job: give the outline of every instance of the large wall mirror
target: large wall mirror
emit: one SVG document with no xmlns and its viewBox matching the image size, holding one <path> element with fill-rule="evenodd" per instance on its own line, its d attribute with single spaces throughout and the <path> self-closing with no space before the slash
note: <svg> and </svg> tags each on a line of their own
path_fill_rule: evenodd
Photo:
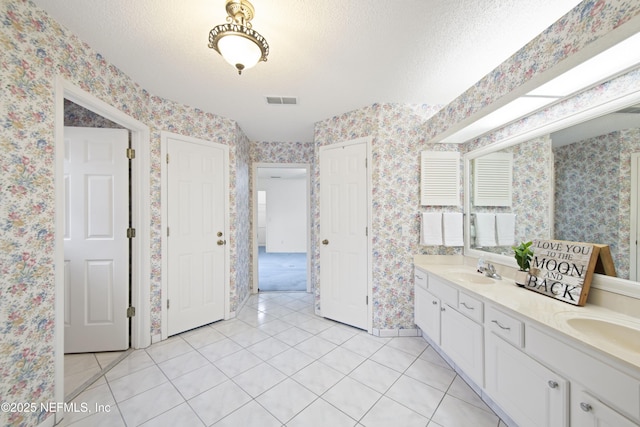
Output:
<svg viewBox="0 0 640 427">
<path fill-rule="evenodd" d="M 640 140 L 640 86 L 619 97 L 581 111 L 575 111 L 560 119 L 468 152 L 465 157 L 465 254 L 515 266 L 511 246 L 520 242 L 540 238 L 609 244 L 615 263 L 618 279 L 594 278 L 594 285 L 625 289 L 639 288 L 640 272 L 637 245 L 640 210 L 638 208 Z M 633 289 L 630 293 L 637 297 L 640 293 Z"/>
</svg>

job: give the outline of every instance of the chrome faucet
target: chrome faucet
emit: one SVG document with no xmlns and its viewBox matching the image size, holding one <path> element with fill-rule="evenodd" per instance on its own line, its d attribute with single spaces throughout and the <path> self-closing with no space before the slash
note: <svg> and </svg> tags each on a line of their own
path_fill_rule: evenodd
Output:
<svg viewBox="0 0 640 427">
<path fill-rule="evenodd" d="M 496 272 L 495 267 L 492 263 L 487 263 L 484 269 L 484 274 L 488 277 L 494 278 L 495 279 L 500 280 L 502 279 L 500 275 Z"/>
</svg>

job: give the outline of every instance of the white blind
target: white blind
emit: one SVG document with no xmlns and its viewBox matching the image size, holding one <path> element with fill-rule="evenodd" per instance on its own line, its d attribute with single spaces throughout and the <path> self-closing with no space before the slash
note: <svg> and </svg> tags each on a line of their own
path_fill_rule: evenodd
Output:
<svg viewBox="0 0 640 427">
<path fill-rule="evenodd" d="M 474 195 L 473 206 L 499 206 L 512 207 L 512 171 L 513 153 L 491 153 L 474 160 L 474 172 L 473 176 L 474 184 Z"/>
<path fill-rule="evenodd" d="M 460 206 L 460 157 L 458 152 L 423 151 L 421 154 L 421 205 L 438 206 Z"/>
</svg>

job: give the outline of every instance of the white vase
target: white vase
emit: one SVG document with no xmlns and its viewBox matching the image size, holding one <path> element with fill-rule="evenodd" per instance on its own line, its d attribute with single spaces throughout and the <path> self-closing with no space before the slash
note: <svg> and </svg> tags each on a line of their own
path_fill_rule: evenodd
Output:
<svg viewBox="0 0 640 427">
<path fill-rule="evenodd" d="M 528 280 L 528 272 L 523 270 L 518 270 L 515 274 L 515 282 L 518 286 L 523 287 L 525 286 Z"/>
</svg>

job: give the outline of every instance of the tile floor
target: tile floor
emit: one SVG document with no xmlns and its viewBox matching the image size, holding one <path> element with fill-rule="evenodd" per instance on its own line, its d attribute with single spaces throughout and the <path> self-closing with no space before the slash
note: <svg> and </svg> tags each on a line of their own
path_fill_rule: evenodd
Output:
<svg viewBox="0 0 640 427">
<path fill-rule="evenodd" d="M 325 427 L 356 426 L 505 427 L 499 419 L 421 337 L 378 338 L 361 331 L 313 315 L 312 295 L 304 293 L 262 293 L 251 297 L 235 319 L 215 323 L 174 337 L 143 350 L 134 351 L 74 400 L 77 405 L 85 405 L 93 412 L 96 405 L 110 410 L 92 413 L 79 411 L 68 413 L 60 425 L 87 426 L 254 426 Z"/>
</svg>

